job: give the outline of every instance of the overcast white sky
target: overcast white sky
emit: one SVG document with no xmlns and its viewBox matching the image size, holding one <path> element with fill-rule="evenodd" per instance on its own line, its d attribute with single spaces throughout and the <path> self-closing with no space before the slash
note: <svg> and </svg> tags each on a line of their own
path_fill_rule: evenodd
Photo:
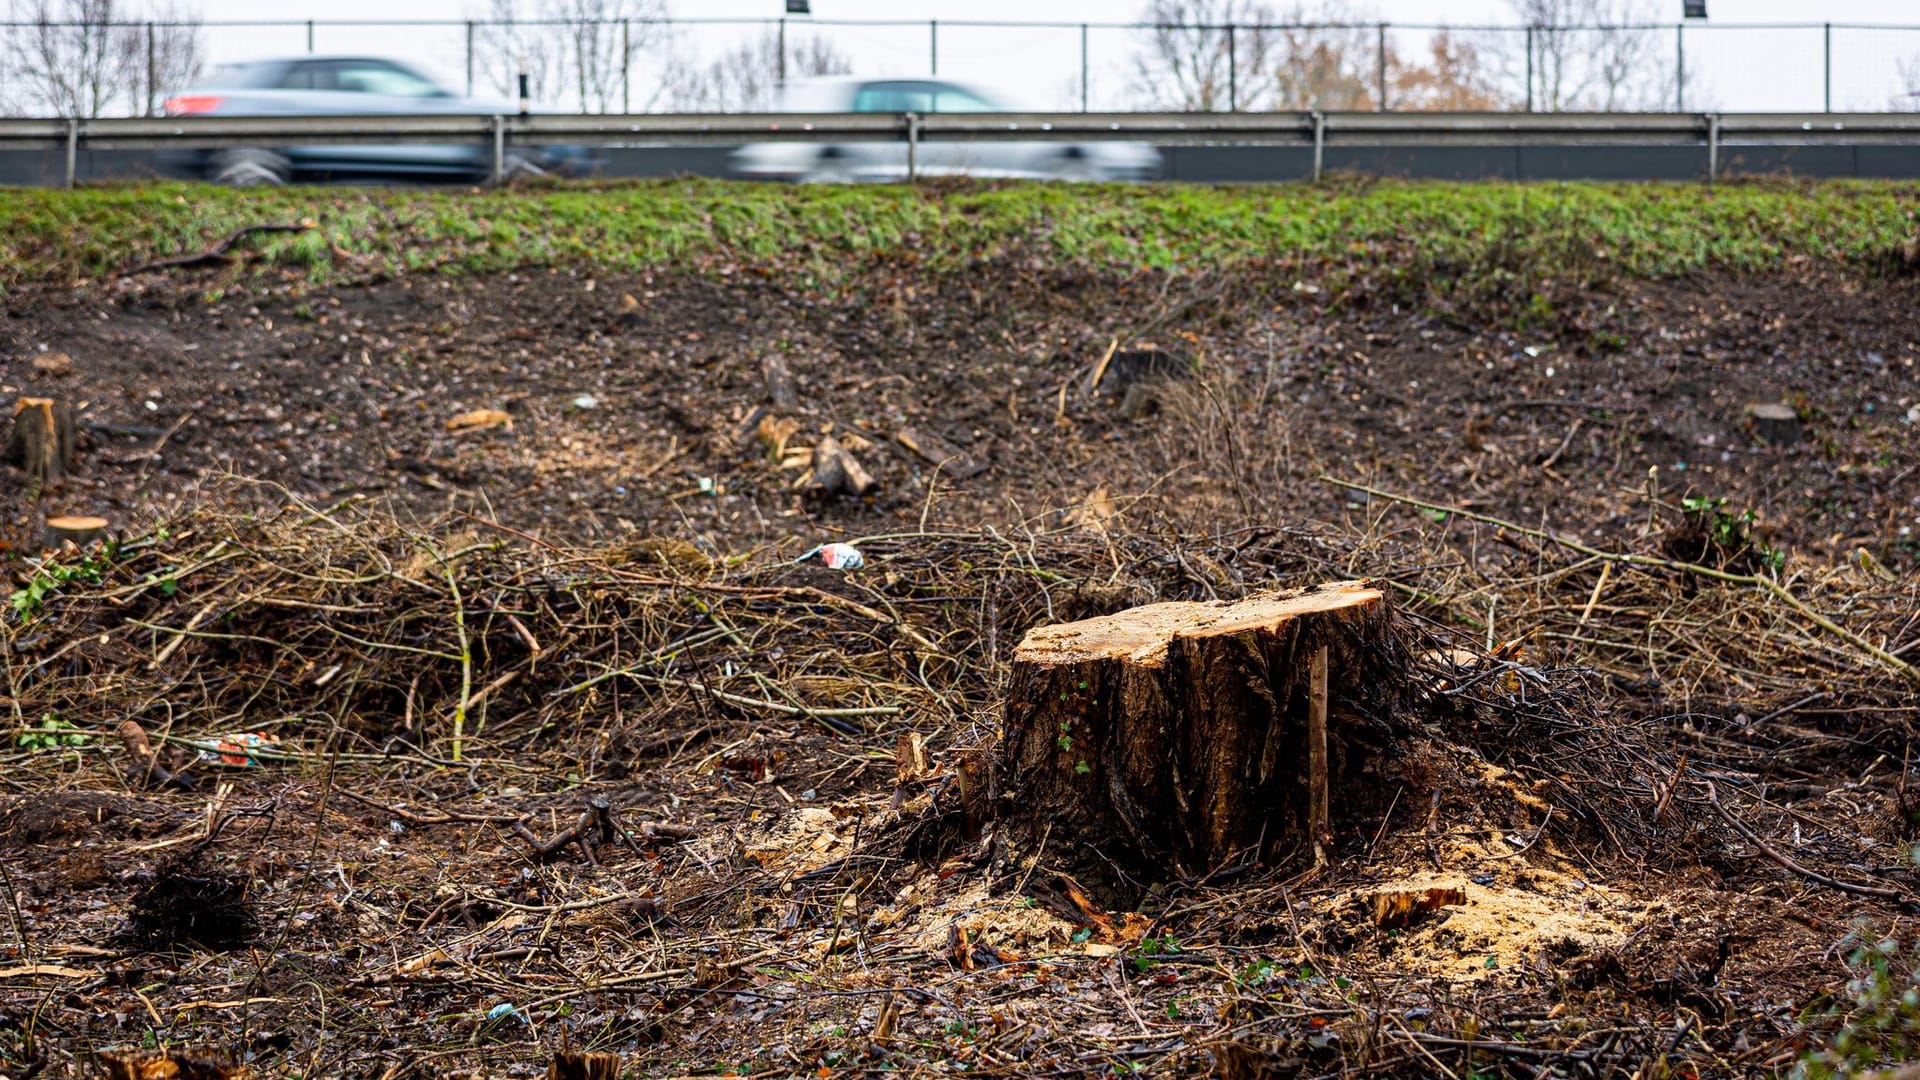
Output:
<svg viewBox="0 0 1920 1080">
<path fill-rule="evenodd" d="M 1824 103 L 1826 39 L 1822 30 L 1735 29 L 1733 23 L 1912 23 L 1914 30 L 1833 30 L 1832 41 L 1834 108 L 1883 109 L 1903 88 L 1897 68 L 1903 61 L 1920 72 L 1920 0 L 1709 0 L 1710 21 L 1686 32 L 1686 61 L 1697 82 L 1686 107 L 1732 110 L 1814 110 Z M 939 31 L 940 73 L 1001 86 L 1031 105 L 1077 107 L 1080 46 L 1078 31 L 989 30 L 948 26 Z M 1123 0 L 812 0 L 817 19 L 1127 21 L 1144 5 Z M 463 19 L 478 13 L 482 0 L 197 0 L 207 20 Z M 458 75 L 463 52 L 458 31 L 322 27 L 316 30 L 316 49 L 411 55 Z M 861 74 L 925 74 L 929 60 L 929 34 L 925 25 L 910 28 L 820 27 L 853 60 Z M 1389 23 L 1464 24 L 1511 21 L 1508 0 L 1349 0 L 1346 8 Z M 1129 58 L 1131 34 L 1096 30 L 1089 36 L 1094 107 L 1122 107 L 1137 90 Z M 305 29 L 267 30 L 209 29 L 209 46 L 215 61 L 304 50 Z M 784 0 L 668 0 L 675 17 L 775 17 L 784 13 Z M 682 52 L 712 54 L 748 30 L 686 30 L 675 43 Z M 1643 8 L 1662 20 L 1677 19 L 1681 0 L 1643 0 Z M 1419 54 L 1427 34 L 1395 31 L 1394 44 L 1402 54 Z M 1673 42 L 1663 33 L 1660 48 L 1670 66 Z M 1278 10 L 1291 8 L 1290 0 L 1273 0 Z M 636 106 L 648 91 L 635 85 Z"/>
</svg>

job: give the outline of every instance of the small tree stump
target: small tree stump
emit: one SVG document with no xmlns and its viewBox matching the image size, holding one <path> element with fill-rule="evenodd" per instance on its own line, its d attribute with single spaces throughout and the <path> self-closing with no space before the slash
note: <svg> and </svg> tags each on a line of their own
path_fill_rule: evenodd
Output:
<svg viewBox="0 0 1920 1080">
<path fill-rule="evenodd" d="M 619 1080 L 623 1061 L 618 1054 L 583 1052 L 562 1050 L 555 1053 L 548 1072 L 548 1080 Z"/>
<path fill-rule="evenodd" d="M 767 399 L 775 409 L 785 412 L 796 412 L 800 405 L 797 384 L 784 357 L 779 353 L 768 354 L 762 363 L 762 371 L 767 393 Z"/>
<path fill-rule="evenodd" d="M 48 398 L 21 397 L 16 401 L 13 413 L 13 424 L 7 450 L 7 461 L 23 468 L 31 479 L 43 487 L 63 480 L 75 461 L 75 425 L 71 407 L 65 402 Z"/>
<path fill-rule="evenodd" d="M 67 541 L 78 547 L 84 547 L 97 540 L 105 538 L 111 522 L 104 518 L 92 516 L 69 515 L 50 517 L 44 522 L 43 543 L 46 548 L 57 548 Z"/>
<path fill-rule="evenodd" d="M 874 478 L 835 437 L 827 435 L 820 438 L 813 451 L 809 485 L 828 496 L 842 495 L 863 496 L 875 486 Z"/>
<path fill-rule="evenodd" d="M 1325 842 L 1327 777 L 1350 774 L 1369 751 L 1360 717 L 1386 718 L 1404 697 L 1406 663 L 1382 592 L 1363 582 L 1342 582 L 1302 591 L 1261 593 L 1236 602 L 1154 604 L 1075 623 L 1039 627 L 1028 634 L 1014 654 L 999 762 L 1004 791 L 1001 818 L 1051 836 L 1051 850 L 1086 844 L 1146 875 L 1201 873 L 1248 853 L 1265 858 L 1290 849 L 1311 850 Z M 1332 703 L 1323 753 L 1311 739 L 1316 700 Z M 1316 666 L 1328 681 L 1317 686 Z"/>
<path fill-rule="evenodd" d="M 1753 404 L 1748 409 L 1755 436 L 1761 441 L 1770 445 L 1785 446 L 1796 444 L 1801 439 L 1801 426 L 1797 411 L 1790 405 L 1782 403 Z"/>
</svg>

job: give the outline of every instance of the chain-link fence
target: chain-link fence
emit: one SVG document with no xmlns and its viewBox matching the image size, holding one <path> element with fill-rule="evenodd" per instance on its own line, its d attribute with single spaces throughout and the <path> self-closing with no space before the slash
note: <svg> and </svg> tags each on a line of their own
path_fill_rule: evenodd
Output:
<svg viewBox="0 0 1920 1080">
<path fill-rule="evenodd" d="M 1806 24 L 1737 25 L 1699 22 L 1598 27 L 1359 24 L 1195 26 L 1101 23 L 793 19 L 537 21 L 345 21 L 319 19 L 175 23 L 0 23 L 0 110 L 13 115 L 126 115 L 154 112 L 164 97 L 227 62 L 300 53 L 400 57 L 438 73 L 451 91 L 499 100 L 517 100 L 522 72 L 535 108 L 576 112 L 765 111 L 777 107 L 781 83 L 817 75 L 904 77 L 935 75 L 998 90 L 1008 106 L 1060 111 L 1449 110 L 1478 111 L 1872 111 L 1920 109 L 1920 25 Z"/>
</svg>

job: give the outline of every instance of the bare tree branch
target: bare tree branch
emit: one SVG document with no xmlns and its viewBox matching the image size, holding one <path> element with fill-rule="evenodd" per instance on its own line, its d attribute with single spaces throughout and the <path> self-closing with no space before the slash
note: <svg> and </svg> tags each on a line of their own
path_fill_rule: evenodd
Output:
<svg viewBox="0 0 1920 1080">
<path fill-rule="evenodd" d="M 0 86 L 0 109 L 10 113 L 91 118 L 122 112 L 151 111 L 155 94 L 198 77 L 204 58 L 198 17 L 170 2 L 145 8 L 131 7 L 114 0 L 9 0 L 3 9 L 7 20 L 16 24 L 0 40 L 0 70 L 8 74 Z"/>
<path fill-rule="evenodd" d="M 703 67 L 682 63 L 670 71 L 666 96 L 670 109 L 686 112 L 744 112 L 769 111 L 774 105 L 782 69 L 780 34 L 771 29 L 730 49 Z M 785 72 L 789 79 L 851 74 L 852 60 L 823 37 L 788 33 Z"/>
</svg>

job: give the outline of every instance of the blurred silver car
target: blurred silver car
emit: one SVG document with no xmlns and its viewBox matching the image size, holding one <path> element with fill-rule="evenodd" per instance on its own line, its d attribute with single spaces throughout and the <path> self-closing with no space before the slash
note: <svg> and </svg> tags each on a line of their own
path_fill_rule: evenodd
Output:
<svg viewBox="0 0 1920 1080">
<path fill-rule="evenodd" d="M 921 175 L 1118 181 L 1155 179 L 1161 175 L 1162 158 L 1155 146 L 1134 142 L 961 141 L 924 141 L 916 148 L 915 171 Z M 786 113 L 984 113 L 1017 111 L 978 87 L 945 80 L 829 78 L 795 82 L 784 88 L 776 111 Z M 829 143 L 784 142 L 747 145 L 732 153 L 728 173 L 736 178 L 812 182 L 897 181 L 907 178 L 908 152 L 904 141 Z"/>
<path fill-rule="evenodd" d="M 168 96 L 163 107 L 168 116 L 248 116 L 512 115 L 519 111 L 515 104 L 460 95 L 420 68 L 402 61 L 376 57 L 305 55 L 227 65 L 202 84 Z M 190 151 L 171 155 L 163 162 L 171 170 L 224 183 L 246 185 L 277 184 L 303 178 L 475 180 L 491 175 L 492 147 L 477 137 L 472 143 L 381 145 L 334 145 Z M 508 173 L 583 172 L 591 165 L 591 154 L 577 147 L 513 148 Z"/>
</svg>

